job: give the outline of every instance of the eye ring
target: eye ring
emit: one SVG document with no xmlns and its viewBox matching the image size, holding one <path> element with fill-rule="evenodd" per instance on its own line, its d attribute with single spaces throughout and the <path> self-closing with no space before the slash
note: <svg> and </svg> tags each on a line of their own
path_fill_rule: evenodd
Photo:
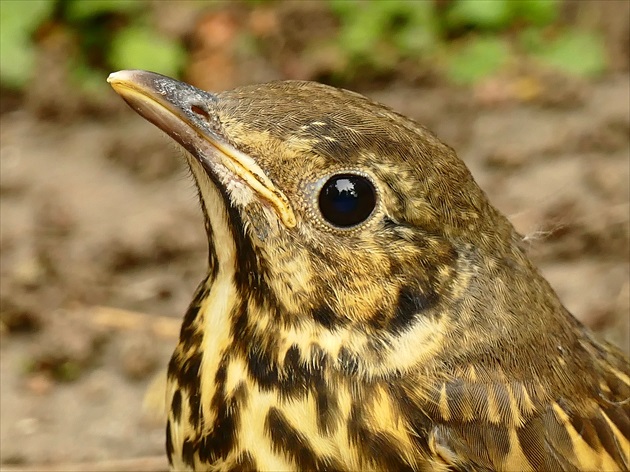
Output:
<svg viewBox="0 0 630 472">
<path fill-rule="evenodd" d="M 317 193 L 316 201 L 320 216 L 325 222 L 336 229 L 346 230 L 355 228 L 368 220 L 374 213 L 378 204 L 378 191 L 371 178 L 361 173 L 347 171 L 334 174 L 322 180 Z"/>
</svg>

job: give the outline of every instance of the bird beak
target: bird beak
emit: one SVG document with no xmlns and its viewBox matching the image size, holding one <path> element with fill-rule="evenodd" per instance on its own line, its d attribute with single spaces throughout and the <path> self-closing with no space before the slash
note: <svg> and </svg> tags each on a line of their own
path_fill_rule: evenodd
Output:
<svg viewBox="0 0 630 472">
<path fill-rule="evenodd" d="M 270 203 L 286 227 L 291 228 L 296 225 L 295 215 L 287 198 L 266 175 L 254 159 L 232 146 L 220 131 L 221 127 L 215 109 L 219 100 L 217 96 L 184 83 L 156 73 L 139 70 L 124 70 L 110 74 L 107 80 L 116 92 L 138 113 L 173 138 L 197 159 L 207 172 L 215 175 L 227 172 L 245 183 L 263 199 Z"/>
</svg>

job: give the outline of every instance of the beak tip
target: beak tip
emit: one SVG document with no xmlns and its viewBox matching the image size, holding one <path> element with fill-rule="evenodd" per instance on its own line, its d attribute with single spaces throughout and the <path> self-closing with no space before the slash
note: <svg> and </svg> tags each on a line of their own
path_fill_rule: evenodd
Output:
<svg viewBox="0 0 630 472">
<path fill-rule="evenodd" d="M 133 70 L 119 70 L 121 71 L 111 72 L 107 78 L 107 82 L 113 85 L 117 83 L 131 82 L 141 74 L 138 73 L 146 73 L 145 71 Z"/>
<path fill-rule="evenodd" d="M 126 71 L 119 71 L 115 72 L 111 72 L 107 78 L 107 82 L 111 84 L 115 82 L 120 80 Z"/>
</svg>

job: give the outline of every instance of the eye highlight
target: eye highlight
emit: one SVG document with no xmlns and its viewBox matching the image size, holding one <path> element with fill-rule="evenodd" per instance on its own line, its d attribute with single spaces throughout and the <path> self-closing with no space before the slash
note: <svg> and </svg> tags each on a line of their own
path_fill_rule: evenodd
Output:
<svg viewBox="0 0 630 472">
<path fill-rule="evenodd" d="M 330 177 L 321 188 L 318 198 L 319 209 L 322 217 L 333 226 L 344 229 L 355 226 L 367 220 L 375 209 L 377 200 L 376 190 L 370 179 L 364 176 L 350 173 L 342 173 Z"/>
</svg>

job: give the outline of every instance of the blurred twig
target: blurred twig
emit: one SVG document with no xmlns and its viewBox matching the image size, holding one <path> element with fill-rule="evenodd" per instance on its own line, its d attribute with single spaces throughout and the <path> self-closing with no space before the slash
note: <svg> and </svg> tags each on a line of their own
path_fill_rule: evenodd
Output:
<svg viewBox="0 0 630 472">
<path fill-rule="evenodd" d="M 127 330 L 135 330 L 148 329 L 156 336 L 165 338 L 174 339 L 178 337 L 181 323 L 181 319 L 162 316 L 154 315 L 111 307 L 100 306 L 90 307 L 90 319 L 92 323 L 99 326 L 112 329 Z"/>
</svg>

